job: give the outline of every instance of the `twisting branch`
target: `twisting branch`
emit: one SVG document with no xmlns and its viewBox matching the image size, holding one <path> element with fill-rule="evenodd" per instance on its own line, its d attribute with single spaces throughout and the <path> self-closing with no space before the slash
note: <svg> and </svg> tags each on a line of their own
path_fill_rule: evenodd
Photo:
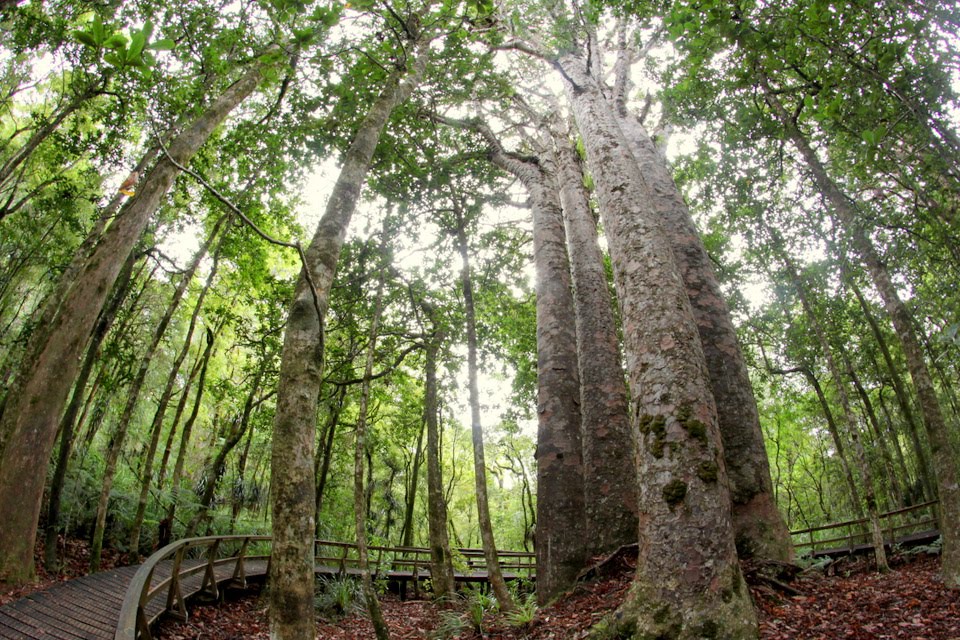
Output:
<svg viewBox="0 0 960 640">
<path fill-rule="evenodd" d="M 220 192 L 204 178 L 200 174 L 178 162 L 170 153 L 159 134 L 154 126 L 154 132 L 161 150 L 164 155 L 177 169 L 190 176 L 219 201 L 238 217 L 258 235 L 263 239 L 272 244 L 296 250 L 300 259 L 305 279 L 310 289 L 318 321 L 322 326 L 323 318 L 318 291 L 313 280 L 306 256 L 299 241 L 289 242 L 274 238 L 261 229 L 235 204 Z"/>
</svg>

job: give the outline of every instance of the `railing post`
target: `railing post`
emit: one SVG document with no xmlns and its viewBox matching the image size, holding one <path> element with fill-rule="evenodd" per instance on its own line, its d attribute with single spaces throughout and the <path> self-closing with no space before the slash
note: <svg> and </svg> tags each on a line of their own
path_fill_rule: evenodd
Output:
<svg viewBox="0 0 960 640">
<path fill-rule="evenodd" d="M 201 584 L 200 592 L 208 595 L 214 599 L 219 599 L 219 590 L 216 578 L 215 567 L 216 556 L 220 542 L 220 538 L 213 541 L 208 554 L 208 560 L 206 566 L 203 580 Z"/>
<path fill-rule="evenodd" d="M 245 536 L 237 556 L 237 560 L 231 582 L 243 588 L 247 587 L 245 568 L 245 555 L 250 538 Z"/>
<path fill-rule="evenodd" d="M 345 545 L 341 548 L 343 549 L 341 556 L 338 571 L 339 577 L 342 578 L 346 575 L 346 561 L 349 550 L 349 545 Z"/>
<path fill-rule="evenodd" d="M 183 622 L 187 621 L 187 612 L 180 584 L 180 570 L 186 547 L 182 546 L 177 551 L 171 571 L 171 579 L 167 597 L 166 608 L 167 613 Z M 149 587 L 149 580 L 147 584 L 147 590 Z"/>
<path fill-rule="evenodd" d="M 152 640 L 152 633 L 151 633 L 145 611 L 147 603 L 147 597 L 152 579 L 153 575 L 153 570 L 151 570 L 140 594 L 137 610 L 136 623 L 136 637 L 147 640 Z"/>
</svg>

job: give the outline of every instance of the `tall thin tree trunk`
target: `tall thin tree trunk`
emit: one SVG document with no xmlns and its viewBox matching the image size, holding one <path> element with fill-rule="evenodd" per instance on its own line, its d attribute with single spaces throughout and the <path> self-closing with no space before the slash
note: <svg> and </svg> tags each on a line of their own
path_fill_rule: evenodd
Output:
<svg viewBox="0 0 960 640">
<path fill-rule="evenodd" d="M 118 461 L 124 445 L 129 428 L 134 418 L 134 412 L 139 401 L 149 368 L 170 323 L 212 241 L 215 231 L 197 251 L 176 287 L 166 308 L 155 328 L 152 337 L 140 359 L 138 370 L 129 387 L 125 406 L 110 437 L 104 464 L 101 491 L 97 507 L 96 521 L 91 544 L 90 571 L 94 572 L 99 570 L 103 540 L 110 497 Z"/>
<path fill-rule="evenodd" d="M 891 353 L 885 336 L 859 288 L 848 281 L 847 285 L 855 295 L 874 336 L 883 358 L 895 395 L 900 412 L 907 427 L 907 432 L 912 445 L 920 479 L 926 497 L 933 499 L 937 496 L 935 477 L 932 472 L 928 454 L 921 437 L 921 431 L 914 413 L 908 391 L 900 373 L 900 369 L 895 362 Z"/>
<path fill-rule="evenodd" d="M 251 415 L 254 408 L 262 402 L 262 397 L 258 402 L 257 398 L 268 361 L 265 357 L 262 357 L 243 407 L 241 414 L 231 421 L 229 430 L 213 459 L 205 471 L 207 480 L 203 493 L 200 497 L 197 511 L 188 523 L 184 537 L 188 538 L 194 536 L 199 526 L 206 517 L 213 502 L 217 487 L 226 467 L 226 459 L 243 437 L 248 429 Z"/>
<path fill-rule="evenodd" d="M 173 443 L 177 434 L 189 396 L 201 367 L 202 351 L 198 351 L 180 394 L 168 432 L 157 475 L 156 489 L 161 492 L 165 486 L 170 456 L 173 449 Z"/>
<path fill-rule="evenodd" d="M 285 331 L 271 457 L 271 493 L 273 548 L 270 576 L 270 621 L 271 637 L 287 640 L 314 640 L 315 621 L 313 608 L 314 576 L 315 487 L 314 483 L 316 413 L 323 370 L 323 321 L 341 249 L 380 135 L 394 109 L 407 99 L 423 74 L 429 53 L 426 40 L 413 43 L 406 68 L 395 70 L 387 80 L 381 93 L 371 106 L 343 159 L 343 165 L 306 255 L 307 265 L 298 280 Z"/>
<path fill-rule="evenodd" d="M 206 332 L 206 344 L 203 355 L 197 386 L 197 390 L 190 415 L 184 425 L 173 473 L 171 479 L 170 503 L 167 509 L 165 518 L 171 530 L 175 520 L 176 510 L 179 505 L 181 489 L 180 485 L 188 447 L 192 434 L 192 430 L 197 418 L 206 387 L 205 381 L 209 363 L 213 350 L 215 339 L 215 335 L 209 327 Z M 162 547 L 164 541 L 160 540 Z"/>
<path fill-rule="evenodd" d="M 9 394 L 0 424 L 0 433 L 6 434 L 0 466 L 0 520 L 5 524 L 0 530 L 0 582 L 20 583 L 33 577 L 33 552 L 45 474 L 25 473 L 30 469 L 45 468 L 52 449 L 60 416 L 70 389 L 75 381 L 81 353 L 105 300 L 127 256 L 179 173 L 179 169 L 165 156 L 151 170 L 139 190 L 105 232 L 61 304 L 42 341 L 27 348 L 30 357 L 21 368 Z M 169 154 L 181 165 L 188 162 L 217 126 L 223 122 L 232 110 L 256 89 L 262 77 L 259 64 L 232 85 L 205 110 L 202 115 L 170 143 Z"/>
<path fill-rule="evenodd" d="M 819 344 L 822 356 L 832 377 L 846 425 L 846 435 L 853 448 L 856 464 L 862 480 L 863 494 L 876 563 L 878 570 L 884 572 L 889 570 L 879 518 L 879 509 L 876 496 L 875 480 L 861 440 L 861 429 L 853 412 L 842 372 L 836 360 L 823 323 L 813 307 L 805 284 L 802 280 L 791 258 L 781 249 L 782 243 L 777 232 L 770 230 L 779 258 L 784 265 L 795 292 L 799 298 L 809 326 Z"/>
<path fill-rule="evenodd" d="M 761 83 L 766 92 L 766 100 L 810 171 L 819 190 L 837 215 L 844 228 L 854 249 L 863 261 L 891 319 L 904 353 L 909 371 L 915 387 L 930 444 L 940 500 L 941 530 L 943 539 L 942 570 L 944 581 L 950 588 L 960 588 L 960 475 L 949 432 L 924 355 L 923 348 L 914 328 L 912 315 L 901 299 L 892 279 L 861 221 L 856 204 L 830 177 L 814 150 L 769 85 L 766 77 L 761 77 Z"/>
<path fill-rule="evenodd" d="M 902 483 L 887 442 L 881 429 L 873 404 L 867 391 L 864 387 L 847 353 L 841 350 L 841 356 L 846 372 L 852 383 L 865 413 L 874 439 L 874 445 L 879 451 L 886 473 L 890 491 L 893 496 L 893 508 L 899 508 L 905 505 Z"/>
<path fill-rule="evenodd" d="M 499 563 L 489 510 L 485 459 L 478 382 L 477 345 L 476 323 L 468 245 L 462 218 L 456 230 L 456 246 L 461 259 L 461 272 L 460 277 L 463 294 L 467 336 L 468 387 L 473 455 L 478 526 L 487 567 L 488 579 L 501 610 L 511 611 L 515 606 L 505 584 Z"/>
<path fill-rule="evenodd" d="M 315 464 L 317 468 L 315 505 L 316 529 L 315 533 L 316 537 L 320 537 L 320 515 L 323 505 L 323 499 L 333 453 L 333 446 L 336 430 L 344 405 L 347 392 L 347 386 L 339 386 L 334 395 L 335 401 L 330 406 L 325 428 L 322 451 L 318 452 L 317 460 Z"/>
<path fill-rule="evenodd" d="M 423 440 L 426 429 L 426 421 L 422 420 L 411 467 L 406 484 L 404 519 L 402 524 L 400 545 L 406 547 L 412 547 L 414 543 L 414 534 L 413 517 L 415 509 L 418 482 L 420 470 L 423 459 Z"/>
<path fill-rule="evenodd" d="M 141 471 L 141 487 L 138 499 L 137 508 L 131 527 L 128 547 L 131 563 L 138 563 L 141 528 L 146 512 L 150 488 L 152 484 L 153 464 L 162 430 L 165 414 L 173 395 L 176 382 L 179 378 L 180 367 L 189 353 L 194 333 L 206 297 L 217 275 L 222 238 L 213 256 L 213 263 L 205 283 L 196 300 L 184 340 L 180 350 L 171 364 L 170 372 L 158 402 L 149 431 L 150 439 Z M 211 241 L 219 233 L 220 227 L 228 218 L 224 217 L 215 223 L 211 236 Z"/>
<path fill-rule="evenodd" d="M 440 458 L 440 439 L 438 419 L 438 411 L 437 354 L 443 339 L 443 332 L 435 330 L 434 335 L 427 341 L 425 360 L 425 383 L 424 416 L 427 433 L 428 525 L 431 554 L 431 578 L 435 597 L 441 600 L 450 600 L 455 594 L 454 570 L 452 564 L 452 556 L 447 528 L 447 506 L 443 491 Z"/>
</svg>

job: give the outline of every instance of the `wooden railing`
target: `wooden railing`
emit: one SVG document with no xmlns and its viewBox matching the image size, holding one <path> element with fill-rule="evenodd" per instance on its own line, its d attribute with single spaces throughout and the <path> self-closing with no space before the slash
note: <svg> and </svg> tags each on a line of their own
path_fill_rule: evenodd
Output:
<svg viewBox="0 0 960 640">
<path fill-rule="evenodd" d="M 271 541 L 269 536 L 214 536 L 179 540 L 158 550 L 140 566 L 127 589 L 118 621 L 115 640 L 134 640 L 152 637 L 149 626 L 163 614 L 182 620 L 187 618 L 186 599 L 197 594 L 216 599 L 222 582 L 246 587 L 247 577 L 253 575 L 265 576 L 269 573 L 269 554 L 258 547 L 268 547 Z M 412 580 L 416 590 L 422 578 L 429 577 L 430 549 L 415 547 L 387 547 L 370 545 L 368 549 L 370 570 L 373 574 L 405 583 Z M 352 543 L 318 540 L 315 544 L 316 573 L 344 576 L 358 575 L 360 571 L 356 544 Z M 457 581 L 485 580 L 486 564 L 482 549 L 458 549 L 453 552 Z M 498 551 L 499 564 L 506 577 L 534 579 L 535 575 L 535 558 L 533 553 L 510 551 Z"/>
<path fill-rule="evenodd" d="M 863 518 L 808 528 L 791 532 L 796 550 L 801 555 L 806 548 L 811 555 L 819 549 L 853 549 L 858 545 L 871 544 L 871 539 L 868 528 L 869 519 Z M 936 511 L 937 501 L 932 501 L 879 514 L 885 542 L 891 544 L 901 540 L 913 534 L 935 530 L 937 526 Z M 833 535 L 829 532 L 845 530 L 844 535 Z"/>
<path fill-rule="evenodd" d="M 179 540 L 162 548 L 150 556 L 139 568 L 127 589 L 119 616 L 115 640 L 134 640 L 138 638 L 151 638 L 150 624 L 163 614 L 182 620 L 187 619 L 186 598 L 199 593 L 215 598 L 219 597 L 219 584 L 224 581 L 217 573 L 223 573 L 223 567 L 234 567 L 228 580 L 245 587 L 250 563 L 258 560 L 265 567 L 269 559 L 267 554 L 252 555 L 248 553 L 251 543 L 271 541 L 268 536 L 213 536 Z M 165 605 L 159 605 L 159 598 L 165 598 Z"/>
</svg>

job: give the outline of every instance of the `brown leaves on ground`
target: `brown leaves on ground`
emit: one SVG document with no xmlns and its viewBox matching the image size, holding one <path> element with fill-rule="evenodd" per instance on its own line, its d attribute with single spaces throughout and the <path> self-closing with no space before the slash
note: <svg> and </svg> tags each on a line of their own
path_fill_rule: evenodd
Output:
<svg viewBox="0 0 960 640">
<path fill-rule="evenodd" d="M 892 558 L 893 571 L 882 575 L 871 570 L 869 560 L 845 560 L 832 564 L 828 575 L 810 571 L 789 582 L 786 592 L 771 581 L 761 582 L 751 588 L 757 607 L 762 640 L 960 640 L 960 593 L 947 589 L 940 576 L 940 562 L 937 556 L 920 556 L 915 559 L 903 557 Z M 517 640 L 575 640 L 586 637 L 589 628 L 620 605 L 628 589 L 633 569 L 629 556 L 604 565 L 603 576 L 584 582 L 551 606 L 539 610 L 526 624 L 512 625 L 502 616 L 489 614 L 484 618 L 482 635 L 465 623 L 460 635 L 439 633 L 453 617 L 467 618 L 462 609 L 443 609 L 427 600 L 402 601 L 391 594 L 380 601 L 394 640 L 431 640 L 438 638 Z M 160 637 L 173 640 L 256 640 L 269 638 L 266 600 L 255 592 L 237 593 L 220 606 L 211 605 L 191 607 L 189 620 L 184 623 L 165 622 L 160 628 Z M 39 582 L 0 593 L 0 605 L 88 571 L 89 545 L 79 541 L 61 542 L 65 564 L 60 573 L 51 576 L 38 567 Z M 374 637 L 372 626 L 361 611 L 336 620 L 318 619 L 317 637 L 326 640 L 367 640 Z M 104 558 L 104 570 L 116 566 L 119 553 Z"/>
<path fill-rule="evenodd" d="M 864 560 L 836 568 L 834 577 L 810 572 L 791 584 L 803 595 L 781 598 L 766 590 L 754 592 L 761 623 L 761 639 L 766 640 L 881 640 L 892 639 L 915 640 L 960 640 L 960 594 L 946 588 L 939 574 L 940 564 L 938 557 L 925 556 L 907 563 L 902 557 L 891 572 L 883 574 L 870 570 Z"/>
<path fill-rule="evenodd" d="M 765 584 L 752 588 L 758 610 L 762 640 L 960 640 L 960 597 L 946 588 L 939 575 L 939 557 L 924 556 L 908 562 L 901 558 L 892 571 L 884 575 L 871 571 L 865 561 L 852 561 L 835 564 L 835 575 L 808 572 L 789 584 L 802 595 L 787 595 Z M 511 626 L 501 615 L 486 616 L 482 635 L 470 629 L 457 635 L 439 636 L 444 616 L 453 615 L 424 600 L 402 601 L 390 594 L 380 602 L 395 640 L 427 640 L 444 637 L 462 640 L 574 640 L 586 637 L 589 628 L 621 603 L 630 583 L 629 566 L 620 571 L 581 585 L 554 604 L 537 612 L 532 621 L 520 626 Z M 217 606 L 194 609 L 189 623 L 164 625 L 160 637 L 178 640 L 201 638 L 212 640 L 265 639 L 269 637 L 265 599 L 254 596 Z M 374 637 L 372 626 L 361 612 L 336 620 L 318 620 L 317 638 L 327 640 L 367 640 Z"/>
</svg>

